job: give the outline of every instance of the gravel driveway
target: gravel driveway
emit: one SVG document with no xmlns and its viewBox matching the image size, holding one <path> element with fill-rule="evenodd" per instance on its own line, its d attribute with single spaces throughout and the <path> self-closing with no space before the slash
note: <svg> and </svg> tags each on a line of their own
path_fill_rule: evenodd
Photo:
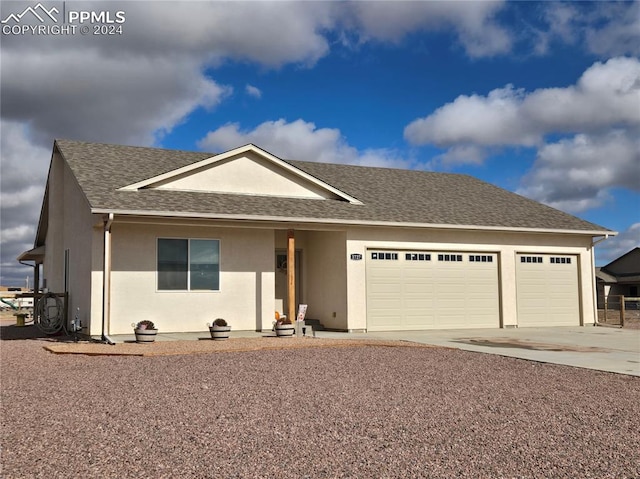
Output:
<svg viewBox="0 0 640 479">
<path fill-rule="evenodd" d="M 438 477 L 509 478 L 640 478 L 640 378 L 449 349 L 376 347 L 328 348 L 149 357 L 55 355 L 43 350 L 44 340 L 2 340 L 2 478 L 299 478 L 370 477 L 381 478 Z"/>
</svg>

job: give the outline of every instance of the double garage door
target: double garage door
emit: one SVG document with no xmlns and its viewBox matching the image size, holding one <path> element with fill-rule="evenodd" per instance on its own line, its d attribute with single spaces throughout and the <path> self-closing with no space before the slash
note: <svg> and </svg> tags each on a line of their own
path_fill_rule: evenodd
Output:
<svg viewBox="0 0 640 479">
<path fill-rule="evenodd" d="M 500 295 L 497 254 L 492 253 L 384 250 L 368 250 L 366 256 L 367 292 L 367 329 L 371 331 L 472 328 L 500 328 Z M 521 327 L 534 326 L 574 326 L 580 324 L 577 257 L 568 255 L 518 255 L 516 261 L 517 326 Z"/>
<path fill-rule="evenodd" d="M 498 254 L 459 252 L 398 251 L 368 250 L 366 258 L 367 282 L 367 330 L 372 331 L 468 328 L 496 328 L 500 327 L 499 305 Z"/>
</svg>

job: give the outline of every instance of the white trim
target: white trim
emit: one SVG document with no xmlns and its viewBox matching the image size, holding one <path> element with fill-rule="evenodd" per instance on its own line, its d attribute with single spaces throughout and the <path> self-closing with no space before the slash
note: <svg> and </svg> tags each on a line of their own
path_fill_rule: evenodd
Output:
<svg viewBox="0 0 640 479">
<path fill-rule="evenodd" d="M 95 214 L 113 213 L 119 215 L 137 216 L 146 217 L 183 218 L 210 220 L 252 221 L 262 223 L 302 224 L 306 223 L 311 224 L 341 225 L 348 226 L 371 226 L 439 229 L 447 229 L 481 231 L 499 231 L 523 233 L 539 233 L 576 234 L 590 236 L 600 236 L 604 235 L 613 236 L 619 235 L 617 231 L 589 230 L 554 229 L 516 227 L 466 225 L 440 224 L 402 222 L 355 220 L 323 218 L 293 217 L 287 217 L 252 215 L 216 214 L 161 211 L 119 210 L 95 208 L 90 211 Z"/>
<path fill-rule="evenodd" d="M 252 152 L 296 176 L 301 178 L 348 201 L 353 204 L 363 204 L 359 200 L 305 172 L 252 144 L 248 144 L 241 147 L 230 150 L 222 153 L 160 175 L 155 176 L 133 184 L 122 187 L 117 191 L 133 191 L 151 187 L 156 184 L 201 168 L 219 163 L 232 157 L 243 153 Z"/>
</svg>

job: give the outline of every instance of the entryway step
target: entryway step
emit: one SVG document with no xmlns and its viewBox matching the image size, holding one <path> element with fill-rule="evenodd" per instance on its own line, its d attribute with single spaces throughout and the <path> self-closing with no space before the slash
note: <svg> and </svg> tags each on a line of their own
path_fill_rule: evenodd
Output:
<svg viewBox="0 0 640 479">
<path fill-rule="evenodd" d="M 326 329 L 324 327 L 319 320 L 315 319 L 309 319 L 305 318 L 304 323 L 307 327 L 311 327 L 315 331 L 322 331 Z"/>
</svg>

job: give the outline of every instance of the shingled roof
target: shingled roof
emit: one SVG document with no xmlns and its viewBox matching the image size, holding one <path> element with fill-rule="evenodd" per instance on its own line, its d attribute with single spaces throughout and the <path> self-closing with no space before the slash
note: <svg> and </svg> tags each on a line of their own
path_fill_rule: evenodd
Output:
<svg viewBox="0 0 640 479">
<path fill-rule="evenodd" d="M 250 219 L 268 218 L 272 220 L 322 222 L 353 224 L 407 224 L 415 226 L 442 226 L 498 229 L 553 230 L 600 234 L 610 230 L 466 175 L 285 160 L 289 164 L 361 201 L 359 205 L 339 200 L 324 200 L 151 189 L 124 191 L 119 188 L 151 178 L 214 156 L 215 153 L 191 152 L 151 148 L 57 140 L 56 145 L 84 192 L 93 212 L 111 212 L 155 215 Z"/>
</svg>

